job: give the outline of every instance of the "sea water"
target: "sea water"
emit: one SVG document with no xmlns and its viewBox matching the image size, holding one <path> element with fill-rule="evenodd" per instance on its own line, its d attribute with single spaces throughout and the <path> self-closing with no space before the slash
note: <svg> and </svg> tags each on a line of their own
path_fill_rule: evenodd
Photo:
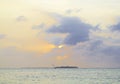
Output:
<svg viewBox="0 0 120 84">
<path fill-rule="evenodd" d="M 120 84 L 120 69 L 0 69 L 0 84 Z"/>
</svg>

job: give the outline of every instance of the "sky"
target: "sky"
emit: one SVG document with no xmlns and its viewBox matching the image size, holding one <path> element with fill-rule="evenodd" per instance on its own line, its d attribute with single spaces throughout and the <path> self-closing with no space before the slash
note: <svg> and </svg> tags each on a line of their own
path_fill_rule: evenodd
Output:
<svg viewBox="0 0 120 84">
<path fill-rule="evenodd" d="M 0 0 L 0 68 L 5 67 L 43 67 L 66 66 L 77 66 L 81 68 L 120 68 L 120 11 L 120 0 Z"/>
</svg>

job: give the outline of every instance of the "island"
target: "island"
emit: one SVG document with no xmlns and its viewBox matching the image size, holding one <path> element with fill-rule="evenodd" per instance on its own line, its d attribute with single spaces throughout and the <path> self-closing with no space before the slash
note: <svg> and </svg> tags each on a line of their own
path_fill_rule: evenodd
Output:
<svg viewBox="0 0 120 84">
<path fill-rule="evenodd" d="M 54 69 L 77 69 L 79 67 L 75 66 L 57 66 L 59 67 L 54 67 Z"/>
</svg>

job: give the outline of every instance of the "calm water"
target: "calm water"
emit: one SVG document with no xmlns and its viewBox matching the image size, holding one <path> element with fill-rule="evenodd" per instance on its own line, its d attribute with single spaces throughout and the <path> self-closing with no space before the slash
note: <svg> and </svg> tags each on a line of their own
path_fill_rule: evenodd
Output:
<svg viewBox="0 0 120 84">
<path fill-rule="evenodd" d="M 120 84 L 120 69 L 0 69 L 0 84 Z"/>
</svg>

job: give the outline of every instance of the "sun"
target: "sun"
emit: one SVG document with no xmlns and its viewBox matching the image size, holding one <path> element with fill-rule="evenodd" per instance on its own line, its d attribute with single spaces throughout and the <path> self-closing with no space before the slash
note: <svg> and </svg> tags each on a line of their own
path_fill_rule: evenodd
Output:
<svg viewBox="0 0 120 84">
<path fill-rule="evenodd" d="M 59 45 L 58 48 L 63 48 L 63 45 Z"/>
</svg>

